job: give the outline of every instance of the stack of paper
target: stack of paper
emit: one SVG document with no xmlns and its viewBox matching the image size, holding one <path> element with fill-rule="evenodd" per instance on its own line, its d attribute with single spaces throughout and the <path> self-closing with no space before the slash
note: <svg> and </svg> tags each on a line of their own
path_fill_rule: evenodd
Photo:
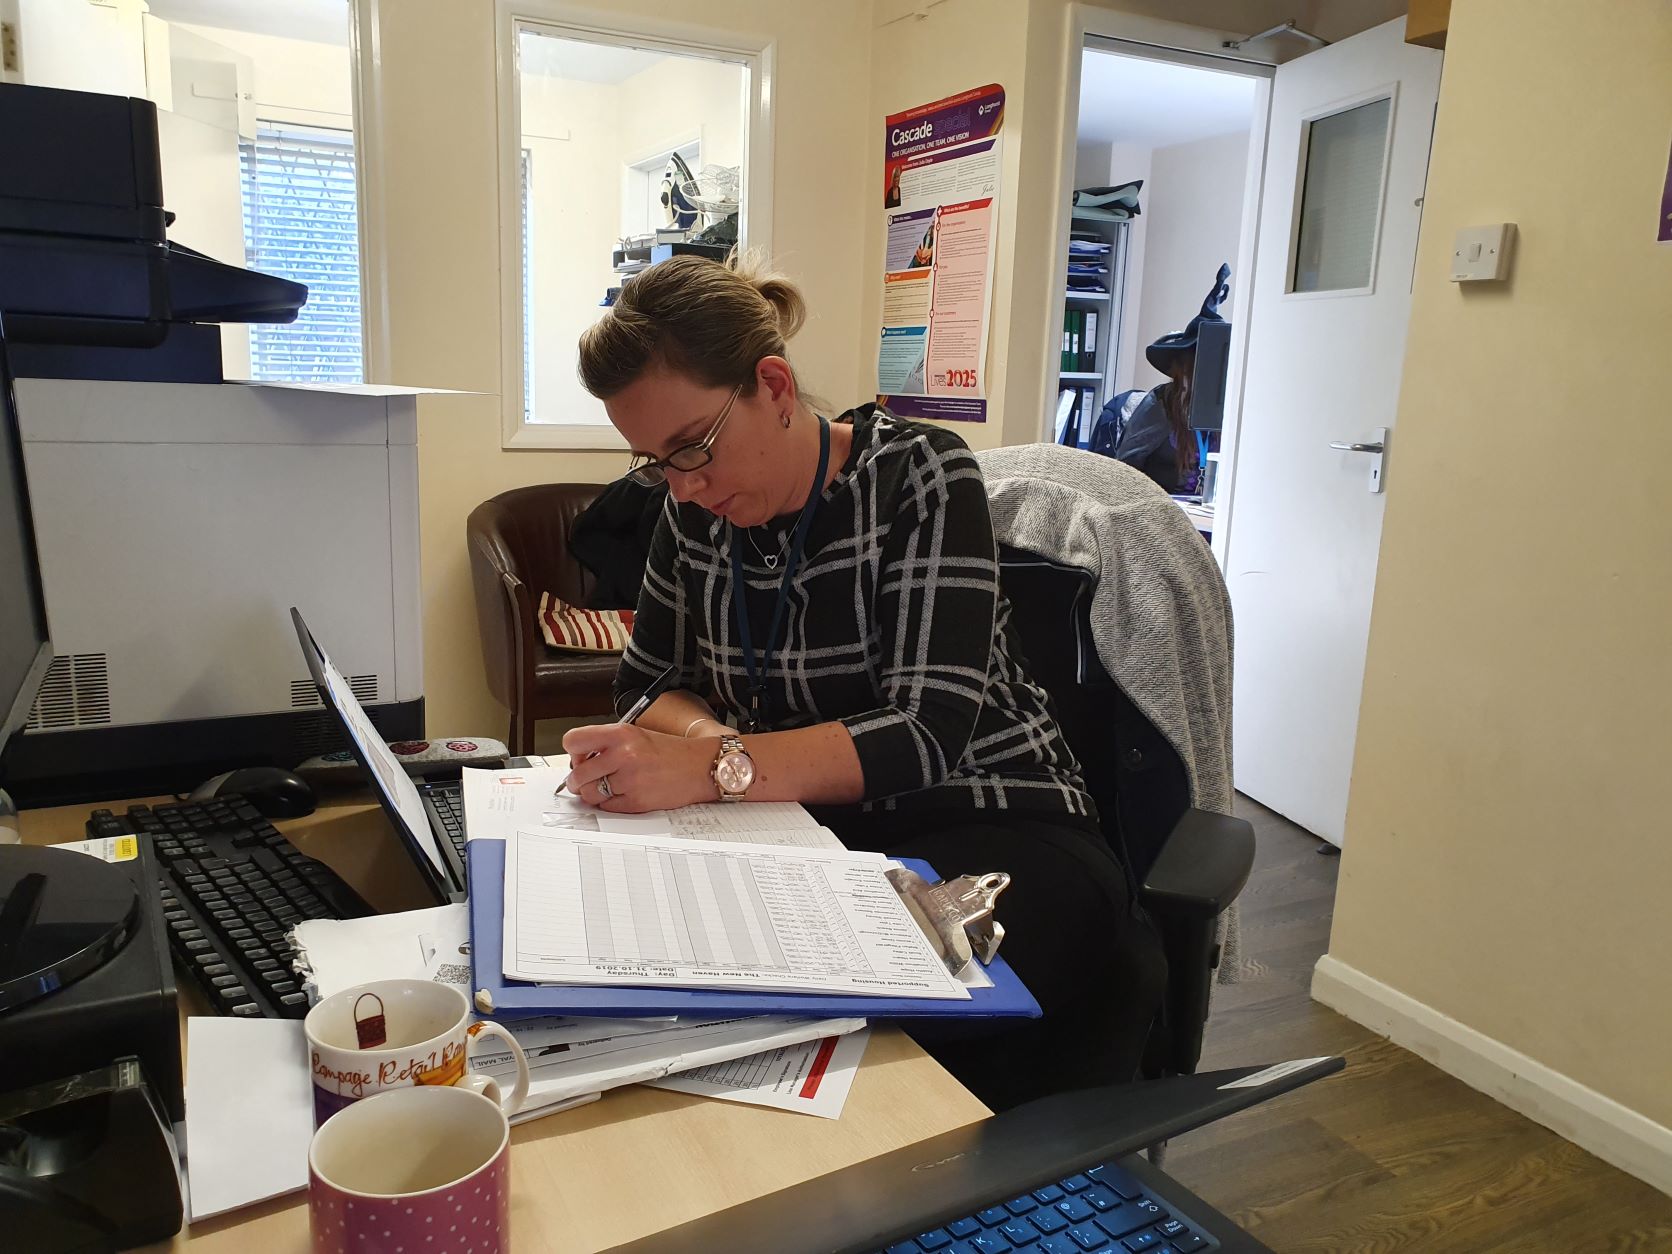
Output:
<svg viewBox="0 0 1672 1254">
<path fill-rule="evenodd" d="M 820 1069 L 830 1077 L 803 1098 L 785 1095 L 785 1071 L 811 1073 L 825 1041 L 859 1031 L 866 1024 L 862 1017 L 833 1020 L 802 1016 L 690 1019 L 662 1016 L 623 1019 L 551 1015 L 504 1021 L 529 1059 L 531 1084 L 527 1100 L 512 1121 L 518 1123 L 577 1106 L 610 1088 L 667 1077 L 694 1068 L 736 1062 L 739 1076 L 760 1073 L 760 1088 L 736 1081 L 711 1095 L 836 1117 L 863 1047 L 863 1033 L 841 1059 Z M 455 905 L 348 921 L 311 921 L 296 928 L 296 941 L 310 970 L 310 989 L 322 997 L 371 979 L 427 978 L 453 984 L 469 995 L 468 918 L 465 905 Z M 516 1075 L 512 1055 L 489 1044 L 472 1053 L 472 1067 L 508 1084 Z M 761 1062 L 749 1063 L 749 1056 L 764 1052 Z"/>
<path fill-rule="evenodd" d="M 969 1000 L 970 993 L 947 969 L 885 875 L 887 861 L 878 855 L 837 850 L 775 847 L 662 837 L 519 830 L 506 843 L 502 974 L 517 980 L 567 985 L 715 989 Z"/>
</svg>

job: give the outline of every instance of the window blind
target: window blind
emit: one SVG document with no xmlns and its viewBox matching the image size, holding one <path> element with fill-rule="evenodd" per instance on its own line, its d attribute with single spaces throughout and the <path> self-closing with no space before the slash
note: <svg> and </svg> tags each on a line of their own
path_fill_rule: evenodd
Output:
<svg viewBox="0 0 1672 1254">
<path fill-rule="evenodd" d="M 307 284 L 310 294 L 295 323 L 250 325 L 251 377 L 258 380 L 360 383 L 363 371 L 354 138 L 351 131 L 261 122 L 255 140 L 240 143 L 247 266 Z"/>
<path fill-rule="evenodd" d="M 1382 188 L 1391 100 L 1384 98 L 1312 121 L 1308 126 L 1305 173 L 1290 290 L 1298 292 L 1359 289 L 1369 287 L 1382 204 Z"/>
<path fill-rule="evenodd" d="M 531 365 L 531 346 L 533 337 L 532 316 L 532 268 L 529 226 L 531 191 L 531 150 L 525 147 L 521 151 L 521 233 L 523 318 L 523 341 L 522 345 L 524 422 L 536 421 Z"/>
</svg>

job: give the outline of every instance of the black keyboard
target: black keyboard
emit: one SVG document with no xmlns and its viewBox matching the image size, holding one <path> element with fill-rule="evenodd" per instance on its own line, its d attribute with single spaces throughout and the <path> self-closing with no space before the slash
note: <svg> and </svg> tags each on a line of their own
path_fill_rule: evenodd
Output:
<svg viewBox="0 0 1672 1254">
<path fill-rule="evenodd" d="M 124 816 L 96 809 L 86 825 L 90 837 L 132 834 L 151 839 L 159 867 L 158 888 L 175 963 L 201 990 L 215 1012 L 243 1017 L 303 1018 L 310 1006 L 292 965 L 295 955 L 287 934 L 300 920 L 356 918 L 373 912 L 329 867 L 302 854 L 244 799 L 233 795 L 199 803 L 129 808 Z"/>
<path fill-rule="evenodd" d="M 1137 1178 L 1117 1164 L 1104 1164 L 1073 1175 L 889 1246 L 885 1254 L 999 1254 L 1082 1254 L 1086 1251 L 1105 1251 L 1109 1254 L 1173 1254 L 1187 1254 L 1220 1249 L 1219 1242 L 1193 1221 L 1170 1212 Z"/>
<path fill-rule="evenodd" d="M 449 782 L 429 785 L 422 790 L 422 795 L 450 842 L 456 850 L 462 862 L 465 858 L 466 848 L 462 792 L 462 783 Z"/>
</svg>

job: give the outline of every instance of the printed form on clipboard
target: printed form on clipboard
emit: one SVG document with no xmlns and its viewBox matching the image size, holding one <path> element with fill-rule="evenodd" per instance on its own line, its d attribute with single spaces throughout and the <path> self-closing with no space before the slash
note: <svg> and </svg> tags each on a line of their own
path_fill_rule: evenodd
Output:
<svg viewBox="0 0 1672 1254">
<path fill-rule="evenodd" d="M 642 814 L 609 813 L 590 806 L 562 787 L 570 769 L 567 755 L 544 758 L 544 765 L 517 769 L 465 769 L 462 774 L 467 839 L 508 840 L 517 830 L 601 832 L 643 836 L 697 838 L 713 841 L 838 850 L 845 848 L 832 832 L 821 826 L 800 804 L 763 802 L 710 803 Z"/>
<path fill-rule="evenodd" d="M 503 974 L 510 979 L 545 983 L 698 989 L 736 989 L 958 1000 L 971 998 L 966 986 L 948 970 L 886 876 L 887 860 L 875 854 L 547 829 L 516 832 L 506 841 Z"/>
</svg>

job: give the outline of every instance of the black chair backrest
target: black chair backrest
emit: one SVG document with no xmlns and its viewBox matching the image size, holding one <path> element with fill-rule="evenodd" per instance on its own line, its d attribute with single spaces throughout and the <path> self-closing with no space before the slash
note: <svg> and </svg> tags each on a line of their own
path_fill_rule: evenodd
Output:
<svg viewBox="0 0 1672 1254">
<path fill-rule="evenodd" d="M 1111 679 L 1099 660 L 1089 615 L 1095 580 L 1091 574 L 1010 546 L 1000 545 L 1001 586 L 1012 607 L 1012 621 L 1028 672 L 1046 691 L 1099 811 L 1104 836 L 1141 884 L 1159 851 L 1190 804 L 1188 776 L 1177 752 Z"/>
</svg>

